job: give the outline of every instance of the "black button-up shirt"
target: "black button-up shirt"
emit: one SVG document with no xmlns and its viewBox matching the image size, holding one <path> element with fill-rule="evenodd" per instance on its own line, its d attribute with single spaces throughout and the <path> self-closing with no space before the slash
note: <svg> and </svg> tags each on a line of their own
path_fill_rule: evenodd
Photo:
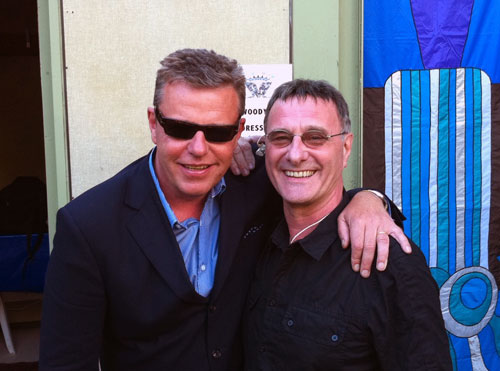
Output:
<svg viewBox="0 0 500 371">
<path fill-rule="evenodd" d="M 452 370 L 448 343 L 440 308 L 438 288 L 430 273 L 423 255 L 417 246 L 412 245 L 413 252 L 410 256 L 403 252 L 395 240 L 391 239 L 389 264 L 385 272 L 379 272 L 373 267 L 371 276 L 367 279 L 352 271 L 350 261 L 351 251 L 342 249 L 337 232 L 337 216 L 348 202 L 345 195 L 341 203 L 310 235 L 290 245 L 288 229 L 284 219 L 277 227 L 261 256 L 247 303 L 245 323 L 245 361 L 247 370 L 406 370 Z"/>
</svg>

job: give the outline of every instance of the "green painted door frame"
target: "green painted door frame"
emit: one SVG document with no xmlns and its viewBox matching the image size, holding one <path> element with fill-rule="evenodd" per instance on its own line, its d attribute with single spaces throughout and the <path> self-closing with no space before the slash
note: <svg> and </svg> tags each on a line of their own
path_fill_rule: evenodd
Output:
<svg viewBox="0 0 500 371">
<path fill-rule="evenodd" d="M 362 86 L 362 0 L 290 0 L 293 21 L 291 25 L 291 57 L 294 67 L 294 77 L 298 78 L 325 79 L 341 90 L 349 105 L 353 131 L 355 138 L 348 167 L 344 172 L 344 181 L 347 189 L 361 186 L 361 152 L 362 132 L 361 128 Z M 55 228 L 57 210 L 70 201 L 70 186 L 65 88 L 63 29 L 62 25 L 61 0 L 38 0 L 38 13 L 42 94 L 48 205 L 49 230 L 51 245 Z"/>
<path fill-rule="evenodd" d="M 49 236 L 51 249 L 56 223 L 56 213 L 59 208 L 69 202 L 70 197 L 68 155 L 67 147 L 65 89 L 63 53 L 63 38 L 61 12 L 61 4 L 59 0 L 38 0 L 38 18 L 41 74 L 42 97 L 44 132 L 46 177 L 47 191 Z"/>
</svg>

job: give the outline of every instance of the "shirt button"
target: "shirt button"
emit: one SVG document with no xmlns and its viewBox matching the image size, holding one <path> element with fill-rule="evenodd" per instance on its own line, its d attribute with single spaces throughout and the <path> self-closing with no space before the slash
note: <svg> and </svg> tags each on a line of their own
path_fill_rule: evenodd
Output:
<svg viewBox="0 0 500 371">
<path fill-rule="evenodd" d="M 220 358 L 222 356 L 222 352 L 218 349 L 214 350 L 212 352 L 212 357 L 216 359 Z"/>
<path fill-rule="evenodd" d="M 200 271 L 205 271 L 206 269 L 206 265 L 204 264 L 202 264 L 200 268 L 202 270 Z"/>
<path fill-rule="evenodd" d="M 216 305 L 210 305 L 208 309 L 209 309 L 209 311 L 213 313 L 214 312 L 215 312 L 217 308 Z"/>
<path fill-rule="evenodd" d="M 331 340 L 334 342 L 337 342 L 338 340 L 338 335 L 334 334 L 331 336 Z"/>
<path fill-rule="evenodd" d="M 292 327 L 294 325 L 294 321 L 290 319 L 290 320 L 287 321 L 287 325 L 290 327 Z"/>
<path fill-rule="evenodd" d="M 272 307 L 276 306 L 276 301 L 273 299 L 271 299 L 268 304 L 268 305 Z"/>
</svg>

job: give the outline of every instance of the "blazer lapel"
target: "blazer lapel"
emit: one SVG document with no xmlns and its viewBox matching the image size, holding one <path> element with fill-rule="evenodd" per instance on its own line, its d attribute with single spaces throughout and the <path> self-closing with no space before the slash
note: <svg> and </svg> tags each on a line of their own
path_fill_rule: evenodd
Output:
<svg viewBox="0 0 500 371">
<path fill-rule="evenodd" d="M 148 158 L 137 168 L 137 174 L 133 174 L 129 179 L 129 185 L 125 203 L 136 211 L 127 223 L 127 228 L 152 265 L 178 297 L 191 302 L 199 302 L 207 299 L 196 293 L 189 279 L 185 266 L 184 261 L 174 234 L 171 228 L 167 217 L 163 209 L 149 171 Z"/>
</svg>

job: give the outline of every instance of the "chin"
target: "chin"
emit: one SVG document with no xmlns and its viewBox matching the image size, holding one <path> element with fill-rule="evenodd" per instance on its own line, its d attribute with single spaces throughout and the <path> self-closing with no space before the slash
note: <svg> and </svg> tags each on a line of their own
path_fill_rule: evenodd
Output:
<svg viewBox="0 0 500 371">
<path fill-rule="evenodd" d="M 182 192 L 186 197 L 187 198 L 193 198 L 193 199 L 197 198 L 204 197 L 209 193 L 212 188 L 213 187 L 209 188 L 202 188 L 204 189 L 196 188 L 188 188 L 183 190 Z"/>
<path fill-rule="evenodd" d="M 303 206 L 307 206 L 311 204 L 313 202 L 312 201 L 310 198 L 298 197 L 295 198 L 283 198 L 285 202 L 292 206 L 298 206 L 296 207 Z"/>
</svg>

